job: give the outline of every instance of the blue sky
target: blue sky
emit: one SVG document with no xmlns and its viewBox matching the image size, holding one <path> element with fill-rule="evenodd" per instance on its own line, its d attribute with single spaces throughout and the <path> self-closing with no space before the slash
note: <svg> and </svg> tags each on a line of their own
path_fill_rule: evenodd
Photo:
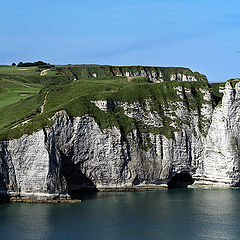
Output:
<svg viewBox="0 0 240 240">
<path fill-rule="evenodd" d="M 209 81 L 224 81 L 230 78 L 240 77 L 240 55 L 234 52 L 240 49 L 240 0 L 234 0 L 114 0 L 44 0 L 40 1 L 28 0 L 1 1 L 0 18 L 0 64 L 9 64 L 13 62 L 42 60 L 55 64 L 95 63 L 100 64 L 123 65 L 184 66 L 207 75 Z"/>
</svg>

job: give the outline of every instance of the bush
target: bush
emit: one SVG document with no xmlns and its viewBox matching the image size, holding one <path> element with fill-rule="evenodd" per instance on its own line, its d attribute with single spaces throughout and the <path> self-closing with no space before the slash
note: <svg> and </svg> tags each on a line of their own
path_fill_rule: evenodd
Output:
<svg viewBox="0 0 240 240">
<path fill-rule="evenodd" d="M 51 66 L 49 65 L 51 64 L 40 61 L 36 61 L 38 62 L 32 62 L 34 63 L 28 62 L 24 63 L 22 62 L 18 62 L 20 63 L 16 66 L 19 67 L 27 67 L 42 66 L 40 67 L 47 66 Z"/>
</svg>

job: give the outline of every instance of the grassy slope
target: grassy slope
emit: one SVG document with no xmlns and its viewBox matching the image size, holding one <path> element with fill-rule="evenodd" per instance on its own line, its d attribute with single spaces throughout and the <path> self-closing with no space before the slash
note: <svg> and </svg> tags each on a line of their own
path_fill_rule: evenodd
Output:
<svg viewBox="0 0 240 240">
<path fill-rule="evenodd" d="M 4 65 L 0 65 L 0 109 L 6 106 L 27 98 L 32 96 L 39 92 L 44 86 L 48 86 L 56 84 L 60 82 L 64 82 L 69 81 L 69 76 L 64 76 L 61 72 L 54 68 L 49 69 L 45 75 L 41 76 L 40 73 L 43 69 L 36 67 L 32 67 L 20 68 L 9 66 Z"/>
<path fill-rule="evenodd" d="M 152 98 L 152 107 L 161 114 L 161 106 L 167 106 L 170 101 L 181 101 L 173 87 L 179 85 L 184 85 L 188 87 L 198 87 L 199 84 L 203 87 L 207 87 L 207 83 L 196 83 L 165 82 L 157 84 L 143 83 L 128 83 L 126 78 L 104 79 L 93 79 L 80 80 L 68 83 L 64 83 L 44 89 L 38 95 L 11 105 L 5 108 L 0 109 L 0 114 L 5 113 L 5 117 L 0 120 L 0 139 L 9 139 L 19 137 L 24 133 L 30 133 L 46 125 L 50 125 L 52 123 L 46 119 L 50 117 L 57 111 L 63 109 L 67 111 L 70 116 L 81 116 L 84 114 L 88 114 L 94 118 L 102 128 L 117 126 L 127 133 L 132 129 L 138 128 L 143 132 L 157 132 L 162 133 L 171 138 L 174 129 L 169 126 L 169 119 L 165 117 L 165 128 L 156 128 L 145 126 L 139 122 L 125 116 L 122 108 L 116 108 L 112 111 L 104 112 L 91 103 L 91 100 L 110 100 L 128 102 L 132 102 L 137 101 L 141 102 L 150 97 Z M 47 91 L 48 91 L 47 100 L 43 114 L 39 114 L 42 102 Z M 32 118 L 28 124 L 11 129 L 15 125 L 25 120 Z M 201 101 L 196 96 L 196 101 L 187 104 L 200 108 Z"/>
<path fill-rule="evenodd" d="M 11 104 L 27 98 L 30 97 L 35 94 L 38 93 L 41 88 L 42 87 L 34 84 L 31 84 L 27 85 L 22 83 L 18 81 L 13 81 L 5 79 L 0 79 L 0 90 L 1 88 L 0 97 L 0 108 L 4 107 Z"/>
<path fill-rule="evenodd" d="M 39 91 L 42 87 L 42 85 L 41 84 L 25 83 L 23 81 L 24 77 L 29 75 L 34 74 L 35 69 L 28 68 L 30 69 L 28 70 L 20 70 L 14 67 L 6 66 L 1 66 L 0 69 L 0 109 L 3 107 L 27 98 L 39 92 Z"/>
<path fill-rule="evenodd" d="M 62 66 L 56 66 L 56 68 L 50 69 L 45 76 L 40 76 L 40 69 L 34 67 L 27 70 L 19 70 L 13 67 L 0 67 L 0 77 L 4 81 L 16 81 L 22 84 L 27 84 L 34 88 L 35 86 L 44 87 L 40 92 L 27 99 L 22 99 L 12 104 L 3 106 L 4 102 L 1 97 L 4 92 L 0 87 L 0 104 L 3 108 L 0 108 L 0 140 L 7 139 L 17 138 L 25 133 L 29 134 L 40 129 L 44 126 L 48 126 L 52 124 L 48 119 L 57 111 L 63 109 L 67 111 L 70 116 L 81 116 L 86 113 L 95 118 L 101 128 L 116 126 L 126 133 L 133 129 L 138 129 L 143 132 L 157 132 L 162 133 L 168 137 L 172 137 L 174 129 L 169 127 L 170 119 L 162 115 L 162 106 L 166 106 L 172 101 L 181 101 L 173 87 L 180 85 L 194 89 L 203 88 L 209 88 L 207 82 L 172 82 L 168 81 L 161 83 L 149 83 L 143 78 L 134 79 L 129 83 L 126 77 L 107 77 L 106 75 L 96 78 L 91 78 L 86 69 L 90 68 L 94 71 L 103 72 L 108 71 L 110 66 L 100 68 L 93 65 L 88 66 L 84 65 L 84 67 Z M 130 102 L 138 101 L 143 103 L 146 98 L 152 98 L 152 109 L 156 110 L 163 116 L 164 128 L 157 128 L 146 126 L 124 115 L 122 108 L 116 108 L 112 111 L 104 112 L 91 103 L 91 100 L 104 100 Z M 202 95 L 198 92 L 194 99 L 188 100 L 187 105 L 193 108 L 200 108 L 203 100 Z M 44 109 L 44 113 L 40 115 L 40 107 L 47 92 L 47 101 Z M 75 78 L 79 78 L 83 72 L 87 76 L 77 81 L 70 81 Z M 177 68 L 164 68 L 166 72 L 177 71 Z M 31 118 L 30 122 L 22 126 L 22 122 Z M 13 92 L 16 85 L 10 87 Z M 191 71 L 187 69 L 179 69 L 182 71 Z M 16 90 L 14 91 L 22 91 L 26 89 Z M 18 124 L 18 127 L 12 128 Z M 129 70 L 128 66 L 125 70 Z M 24 85 L 19 85 L 20 88 Z"/>
</svg>

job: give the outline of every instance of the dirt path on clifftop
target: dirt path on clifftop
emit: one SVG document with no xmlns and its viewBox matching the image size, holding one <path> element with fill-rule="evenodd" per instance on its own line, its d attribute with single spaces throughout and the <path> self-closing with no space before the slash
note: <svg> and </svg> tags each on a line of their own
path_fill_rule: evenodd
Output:
<svg viewBox="0 0 240 240">
<path fill-rule="evenodd" d="M 46 103 L 48 93 L 50 92 L 48 91 L 45 96 L 44 99 L 43 104 L 41 106 L 41 111 L 40 113 L 41 115 L 44 111 L 44 107 Z"/>
<path fill-rule="evenodd" d="M 19 126 L 20 124 L 22 126 L 30 122 L 31 121 L 31 117 L 30 119 L 28 119 L 18 124 L 17 124 L 10 129 L 13 129 Z M 44 99 L 43 104 L 41 106 L 41 110 L 40 114 L 42 114 L 44 111 L 44 107 L 46 103 L 47 97 L 47 95 L 49 91 L 48 91 L 45 96 Z"/>
<path fill-rule="evenodd" d="M 49 71 L 49 69 L 45 69 L 47 70 L 43 70 L 40 72 L 40 76 L 43 76 L 47 74 L 47 71 Z"/>
</svg>

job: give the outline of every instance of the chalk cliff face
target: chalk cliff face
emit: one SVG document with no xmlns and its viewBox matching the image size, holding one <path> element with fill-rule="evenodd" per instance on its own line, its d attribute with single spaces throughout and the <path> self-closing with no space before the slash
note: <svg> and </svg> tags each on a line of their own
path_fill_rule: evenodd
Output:
<svg viewBox="0 0 240 240">
<path fill-rule="evenodd" d="M 204 184 L 234 186 L 239 184 L 240 176 L 239 172 L 240 162 L 240 140 L 239 136 L 240 130 L 240 83 L 236 84 L 235 90 L 227 81 L 223 94 L 222 103 L 215 107 L 212 94 L 208 89 L 199 89 L 203 97 L 204 101 L 200 109 L 190 108 L 183 99 L 190 99 L 194 97 L 191 89 L 180 87 L 175 88 L 182 101 L 171 102 L 164 108 L 162 115 L 150 110 L 151 99 L 146 99 L 145 104 L 121 102 L 93 101 L 95 105 L 103 111 L 108 111 L 117 106 L 123 108 L 125 115 L 136 120 L 141 121 L 146 125 L 160 128 L 163 124 L 163 116 L 171 119 L 170 126 L 176 129 L 171 137 L 167 137 L 163 134 L 151 132 L 142 132 L 137 129 L 127 133 L 116 127 L 101 129 L 93 117 L 85 115 L 71 119 L 64 110 L 56 113 L 53 118 L 54 124 L 49 128 L 43 129 L 30 135 L 24 135 L 19 139 L 1 142 L 0 147 L 0 192 L 12 195 L 30 196 L 34 194 L 40 196 L 55 196 L 59 194 L 66 194 L 72 190 L 76 190 L 86 187 L 95 188 L 158 185 L 163 185 L 170 181 L 177 173 L 188 172 L 195 180 L 194 184 Z"/>
<path fill-rule="evenodd" d="M 152 82 L 158 83 L 164 81 L 164 76 L 162 72 L 160 71 L 159 71 L 139 70 L 134 72 L 132 71 L 127 71 L 125 72 L 121 70 L 121 72 L 116 74 L 117 76 L 134 77 L 147 77 L 151 83 Z M 176 73 L 174 74 L 170 74 L 169 78 L 171 82 L 172 81 L 198 81 L 198 79 L 194 76 L 181 73 Z M 95 77 L 97 77 L 97 75 L 95 72 Z M 201 80 L 203 80 L 202 78 Z"/>
<path fill-rule="evenodd" d="M 240 139 L 239 137 L 240 125 L 240 83 L 236 84 L 235 88 L 234 90 L 228 81 L 223 91 L 223 95 L 222 104 L 216 107 L 213 113 L 212 120 L 205 142 L 204 146 L 204 150 L 202 162 L 200 164 L 194 177 L 204 184 L 214 183 L 227 184 L 233 186 L 239 186 L 240 175 L 239 171 L 240 163 L 240 147 L 239 143 Z"/>
</svg>

